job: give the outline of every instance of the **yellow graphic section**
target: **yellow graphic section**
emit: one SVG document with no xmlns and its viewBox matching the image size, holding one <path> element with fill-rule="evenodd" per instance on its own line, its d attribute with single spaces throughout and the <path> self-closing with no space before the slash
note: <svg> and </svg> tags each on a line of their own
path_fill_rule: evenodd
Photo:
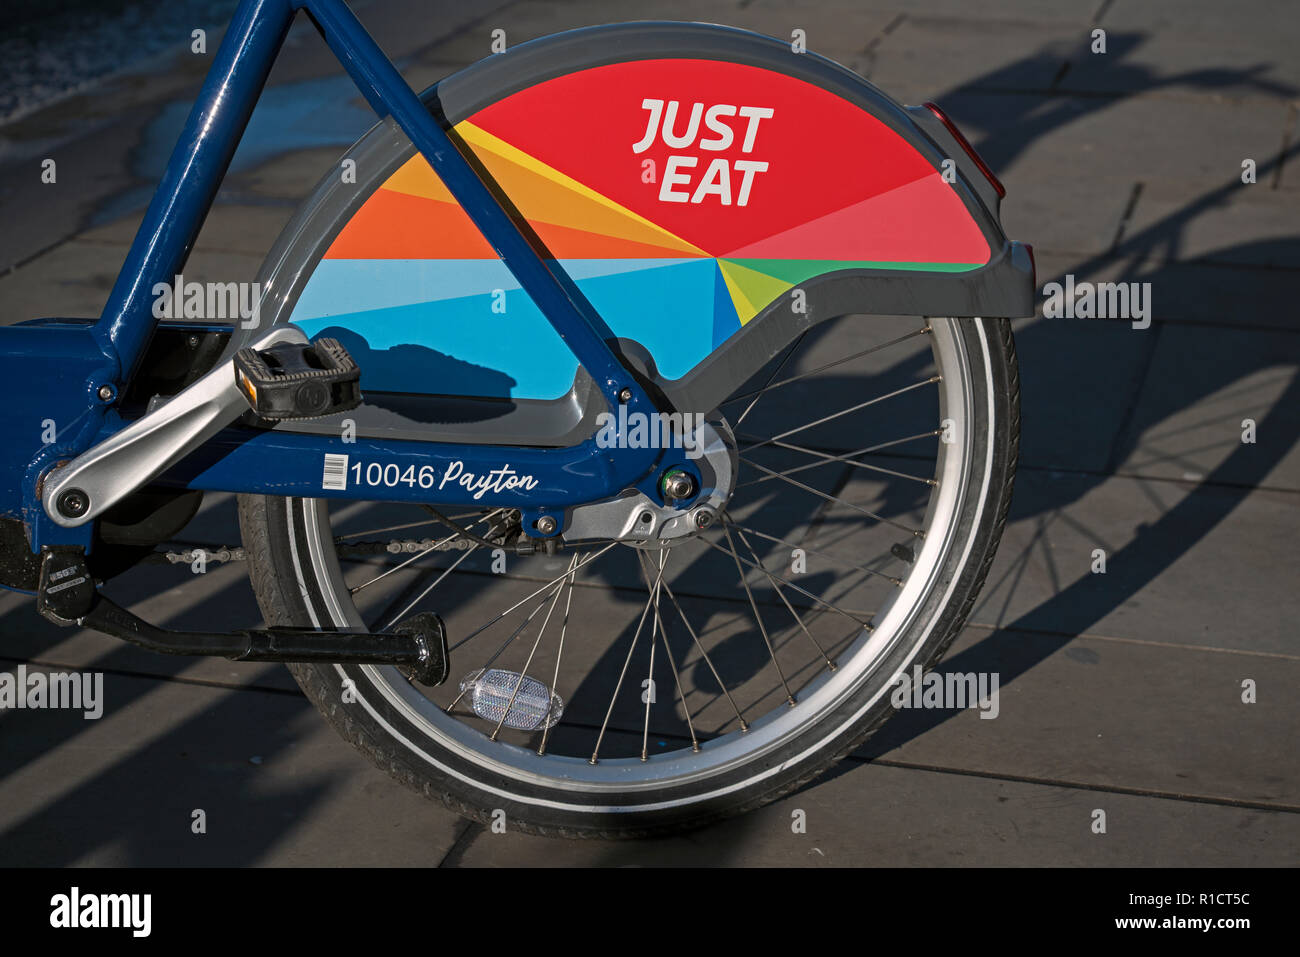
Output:
<svg viewBox="0 0 1300 957">
<path fill-rule="evenodd" d="M 736 309 L 740 323 L 744 325 L 772 301 L 793 287 L 792 283 L 757 271 L 730 261 L 719 259 L 718 265 Z"/>
<path fill-rule="evenodd" d="M 679 257 L 708 256 L 703 250 L 468 122 L 463 122 L 454 129 L 471 147 L 505 194 L 534 226 L 541 223 L 658 248 Z M 448 203 L 456 201 L 422 156 L 416 154 L 388 179 L 383 188 L 395 192 Z"/>
</svg>

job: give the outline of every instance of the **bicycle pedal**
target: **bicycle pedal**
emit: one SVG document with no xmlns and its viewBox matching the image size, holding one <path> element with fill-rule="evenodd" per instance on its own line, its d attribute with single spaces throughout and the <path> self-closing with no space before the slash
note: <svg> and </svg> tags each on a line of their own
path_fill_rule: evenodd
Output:
<svg viewBox="0 0 1300 957">
<path fill-rule="evenodd" d="M 351 409 L 360 404 L 359 367 L 341 343 L 331 338 L 322 338 L 310 343 L 281 343 L 260 351 L 251 348 L 239 349 L 234 360 L 236 383 L 253 412 L 265 419 L 276 420 L 315 418 Z"/>
</svg>

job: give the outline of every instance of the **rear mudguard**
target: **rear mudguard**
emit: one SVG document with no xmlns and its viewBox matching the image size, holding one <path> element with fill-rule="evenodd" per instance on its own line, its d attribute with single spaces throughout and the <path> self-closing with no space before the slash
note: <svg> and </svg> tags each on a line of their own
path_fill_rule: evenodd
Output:
<svg viewBox="0 0 1300 957">
<path fill-rule="evenodd" d="M 845 314 L 1012 317 L 1032 314 L 1035 284 L 1029 248 L 1007 240 L 998 221 L 1000 192 L 930 109 L 900 106 L 856 74 L 825 59 L 755 33 L 704 24 L 632 23 L 577 30 L 526 43 L 455 74 L 422 94 L 534 240 L 536 248 L 602 313 L 627 361 L 679 410 L 708 411 L 809 326 Z M 366 405 L 349 414 L 364 433 L 400 438 L 515 444 L 571 444 L 588 434 L 600 404 L 571 354 L 391 119 L 375 126 L 322 181 L 276 243 L 260 275 L 264 295 L 260 324 L 294 321 L 308 333 L 341 339 L 361 365 Z M 283 425 L 294 431 L 337 433 L 336 422 Z"/>
</svg>

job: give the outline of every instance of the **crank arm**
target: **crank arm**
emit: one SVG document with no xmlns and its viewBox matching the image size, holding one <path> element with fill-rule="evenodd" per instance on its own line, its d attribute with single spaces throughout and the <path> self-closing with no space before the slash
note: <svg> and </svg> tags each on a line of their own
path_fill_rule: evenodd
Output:
<svg viewBox="0 0 1300 957">
<path fill-rule="evenodd" d="M 153 652 L 172 655 L 215 656 L 241 661 L 320 663 L 346 663 L 400 666 L 425 685 L 440 685 L 449 675 L 449 658 L 445 629 L 438 615 L 422 612 L 400 623 L 390 635 L 278 627 L 221 633 L 175 631 L 156 627 L 102 595 L 94 585 L 81 553 L 45 550 L 37 598 L 39 613 L 56 624 L 83 626 L 130 642 Z"/>
<path fill-rule="evenodd" d="M 223 362 L 163 404 L 64 465 L 56 467 L 44 477 L 40 496 L 46 512 L 55 523 L 64 527 L 77 527 L 95 518 L 195 450 L 250 409 L 248 400 L 238 386 L 234 359 Z M 307 337 L 294 325 L 276 326 L 252 343 L 252 349 L 264 350 L 276 345 L 306 343 Z"/>
</svg>

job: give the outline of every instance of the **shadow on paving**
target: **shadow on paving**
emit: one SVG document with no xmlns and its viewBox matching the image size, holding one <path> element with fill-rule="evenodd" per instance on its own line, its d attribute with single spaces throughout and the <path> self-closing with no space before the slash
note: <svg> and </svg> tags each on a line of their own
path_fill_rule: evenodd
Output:
<svg viewBox="0 0 1300 957">
<path fill-rule="evenodd" d="M 1286 388 L 1257 425 L 1257 434 L 1272 436 L 1266 444 L 1241 444 L 1201 481 L 1208 491 L 1194 490 L 1154 522 L 1140 527 L 1133 541 L 1108 556 L 1108 588 L 1103 592 L 1086 576 L 971 647 L 942 661 L 944 672 L 998 672 L 1002 689 L 1056 652 L 1140 592 L 1232 515 L 1244 495 L 1224 494 L 1212 486 L 1253 486 L 1262 482 L 1299 439 L 1291 412 L 1300 402 L 1300 376 L 1292 375 Z M 1082 260 L 1068 270 L 1083 277 L 1103 266 L 1123 264 L 1125 282 L 1137 279 L 1138 266 L 1151 257 L 1176 258 L 1185 230 L 1199 215 L 1227 201 L 1242 185 L 1235 179 L 1183 205 L 1179 210 L 1125 239 L 1112 251 Z M 1225 354 L 1215 377 L 1199 379 L 1192 394 L 1157 389 L 1147 395 L 1112 440 L 1111 464 L 1121 462 L 1134 447 L 1137 437 L 1179 410 L 1273 364 L 1253 364 Z M 976 151 L 996 170 L 1007 165 L 1037 138 L 1057 132 L 1061 127 L 1117 103 L 1120 97 L 1072 99 L 1070 106 L 1045 110 L 993 138 L 973 140 Z M 857 753 L 870 759 L 881 756 L 953 718 L 958 710 L 907 709 L 892 717 Z M 1131 65 L 1131 95 L 1177 82 L 1193 83 L 1210 91 L 1220 84 L 1249 81 L 1261 68 L 1250 71 L 1207 69 L 1172 79 L 1156 80 L 1143 68 Z M 1070 505 L 1107 479 L 1095 474 L 1081 486 L 1070 482 L 1070 496 L 1022 506 L 1013 498 L 1008 523 L 1051 513 Z M 1216 251 L 1262 253 L 1260 261 L 1300 264 L 1299 235 Z M 1272 310 L 1291 319 L 1285 331 L 1300 332 L 1292 302 L 1260 302 L 1244 278 L 1239 301 L 1250 311 Z M 1173 283 L 1186 284 L 1186 272 L 1173 270 L 1173 262 L 1140 275 L 1156 291 Z M 1052 321 L 1038 321 L 1016 336 L 1019 350 L 1027 353 L 1037 339 L 1051 341 L 1055 327 Z M 1069 355 L 1061 355 L 1061 368 L 1041 378 L 1062 389 L 1089 371 L 1071 367 Z M 995 88 L 1020 71 L 1020 63 L 972 81 L 968 88 Z M 1276 159 L 1259 165 L 1258 179 L 1263 184 L 1279 165 L 1300 155 L 1300 147 L 1294 145 Z M 1112 51 L 1131 52 L 1141 42 L 1141 35 L 1111 35 Z M 1153 351 L 1163 328 L 1157 317 L 1148 331 L 1147 354 Z M 1022 418 L 1034 416 L 1036 395 L 1022 393 Z M 606 863 L 627 863 L 626 847 L 612 846 Z M 729 843 L 743 835 L 744 818 L 728 825 Z M 1027 641 L 1013 634 L 1018 631 L 1052 632 Z M 937 99 L 945 104 L 959 100 L 964 87 Z M 833 774 L 852 773 L 859 765 L 846 760 Z M 1087 418 L 1079 417 L 1071 425 L 1086 429 Z M 725 848 L 718 847 L 719 863 L 726 862 Z M 1290 87 L 1279 91 L 1268 85 L 1269 92 L 1296 93 Z M 1037 355 L 1052 355 L 1048 349 L 1033 349 Z M 1058 491 L 1064 483 L 1050 483 Z"/>
<path fill-rule="evenodd" d="M 298 693 L 201 688 L 197 693 L 212 697 L 215 704 L 174 725 L 139 749 L 125 754 L 107 768 L 0 830 L 0 863 L 63 867 L 110 845 L 130 865 L 254 865 L 335 786 L 335 774 L 320 774 L 296 780 L 293 787 L 269 793 L 251 789 L 258 772 L 247 760 L 255 754 L 267 764 L 293 747 L 300 734 L 294 729 L 302 716 L 316 716 L 310 704 Z M 70 756 L 88 746 L 77 741 L 101 722 L 84 720 L 79 711 L 12 711 L 5 714 L 0 781 L 57 748 Z M 133 705 L 139 709 L 168 677 L 179 677 L 195 659 L 158 655 L 149 675 L 127 676 L 139 660 L 136 648 L 105 637 L 106 652 L 80 670 L 105 672 L 105 695 L 112 709 L 102 720 L 111 720 Z M 243 627 L 260 617 L 243 578 L 166 623 L 172 627 L 197 627 L 220 620 L 227 627 Z M 220 817 L 239 820 L 238 833 L 219 840 L 193 841 L 188 822 L 196 806 L 211 815 L 230 807 L 237 811 Z M 38 617 L 31 604 L 23 604 L 0 618 L 3 630 L 43 628 L 51 631 L 53 643 L 66 633 Z"/>
<path fill-rule="evenodd" d="M 291 725 L 308 704 L 299 697 L 225 692 L 216 705 L 189 718 L 23 820 L 10 823 L 0 835 L 5 857 L 54 865 L 75 861 L 108 844 L 122 843 L 128 863 L 174 862 L 173 848 L 153 846 L 155 831 L 137 808 L 148 803 L 160 813 L 188 815 L 195 803 L 185 797 L 201 785 L 207 801 L 248 809 L 240 835 L 221 846 L 220 864 L 254 863 L 285 836 L 286 821 L 309 814 L 332 784 L 327 774 L 300 781 L 292 789 L 269 796 L 252 791 L 249 775 L 176 772 L 177 779 L 159 780 L 159 769 L 183 767 L 169 758 L 216 734 L 247 734 L 252 744 L 227 743 L 231 753 L 274 755 L 292 745 Z M 1032 630 L 1069 635 L 1084 631 L 1136 595 L 1230 516 L 1242 496 L 1193 491 L 1108 559 L 1117 570 L 1104 593 L 1085 580 L 1068 587 L 1006 627 L 1007 631 Z M 1300 386 L 1294 378 L 1257 427 L 1269 442 L 1237 448 L 1203 480 L 1208 485 L 1258 484 L 1294 444 L 1297 437 L 1286 411 L 1300 401 Z M 1083 275 L 1103 265 L 1121 264 L 1131 271 L 1140 263 L 1176 252 L 1185 229 L 1196 216 L 1225 201 L 1237 186 L 1228 182 L 1126 239 L 1114 251 L 1080 261 L 1071 271 Z M 1043 636 L 1024 642 L 997 631 L 944 663 L 945 671 L 999 671 L 1003 688 L 1068 643 L 1071 638 Z M 1124 97 L 1073 97 L 1069 103 L 1026 116 L 1009 131 L 974 144 L 994 169 L 1007 165 L 1037 138 L 1057 133 L 1072 121 L 1104 111 Z M 1218 377 L 1197 381 L 1195 394 L 1154 393 L 1132 411 L 1120 434 L 1112 437 L 1111 463 L 1120 462 L 1145 430 L 1189 404 L 1251 375 L 1257 367 L 1225 358 Z M 86 722 L 37 725 L 20 713 L 6 718 L 4 774 L 76 740 Z M 948 720 L 956 712 L 911 710 L 896 716 L 867 744 L 866 756 L 878 756 Z M 1173 80 L 1157 80 L 1141 67 L 1119 65 L 1131 76 L 1130 96 L 1174 82 L 1191 83 L 1209 91 L 1224 83 L 1249 82 L 1254 72 L 1206 68 Z M 965 89 L 993 90 L 1024 69 L 1033 57 L 985 75 L 948 95 L 957 103 Z M 1253 245 L 1271 261 L 1300 262 L 1300 236 Z M 1069 482 L 1070 497 L 1012 507 L 1011 521 L 1051 512 L 1075 502 L 1079 485 Z M 199 616 L 230 622 L 230 588 L 194 609 Z M 1047 320 L 1030 325 L 1018 338 L 1024 351 L 1037 340 L 1053 341 L 1055 324 Z M 1066 354 L 1057 375 L 1042 377 L 1060 389 L 1089 370 L 1071 368 Z M 1110 35 L 1117 60 L 1141 43 L 1141 35 Z M 1254 310 L 1276 305 L 1279 313 L 1295 316 L 1290 303 L 1254 303 L 1250 287 L 1241 289 L 1241 301 Z M 887 378 L 913 376 L 927 359 L 920 355 L 888 371 Z M 1173 279 L 1163 266 L 1141 275 L 1158 291 L 1162 282 L 1184 282 L 1185 272 Z M 595 672 L 617 671 L 624 652 L 615 641 Z M 141 679 L 115 707 L 142 700 L 153 685 Z M 626 863 L 636 852 L 623 844 L 609 850 L 608 863 Z M 93 666 L 110 669 L 126 660 L 121 649 L 102 656 Z M 163 676 L 177 676 L 188 665 L 186 658 L 159 664 Z M 744 820 L 727 825 L 728 845 L 746 837 Z M 96 827 L 68 827 L 66 822 L 92 813 L 98 815 Z M 1042 396 L 1022 395 L 1025 418 L 1031 417 Z M 5 625 L 26 627 L 26 609 L 6 615 Z M 1163 330 L 1156 318 L 1145 347 L 1152 350 Z M 1106 479 L 1097 474 L 1084 482 L 1085 493 Z M 1259 167 L 1261 183 L 1280 160 Z M 715 863 L 727 863 L 726 847 L 718 847 Z M 838 773 L 851 773 L 856 765 L 846 762 Z M 1033 352 L 1052 356 L 1050 347 Z M 473 600 L 473 584 L 463 600 Z"/>
</svg>

